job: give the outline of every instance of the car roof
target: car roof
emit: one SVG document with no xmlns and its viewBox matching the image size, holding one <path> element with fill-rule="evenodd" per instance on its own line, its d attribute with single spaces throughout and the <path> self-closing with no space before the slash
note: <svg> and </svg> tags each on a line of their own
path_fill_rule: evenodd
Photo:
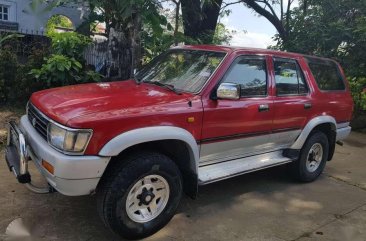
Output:
<svg viewBox="0 0 366 241">
<path fill-rule="evenodd" d="M 180 46 L 174 47 L 174 49 L 188 49 L 197 50 L 214 51 L 230 53 L 234 52 L 243 51 L 250 52 L 258 54 L 277 55 L 285 57 L 293 57 L 291 58 L 300 57 L 315 58 L 324 60 L 328 60 L 334 61 L 334 60 L 327 58 L 310 55 L 308 55 L 297 53 L 281 51 L 266 49 L 247 47 L 232 46 L 214 45 L 184 45 Z"/>
</svg>

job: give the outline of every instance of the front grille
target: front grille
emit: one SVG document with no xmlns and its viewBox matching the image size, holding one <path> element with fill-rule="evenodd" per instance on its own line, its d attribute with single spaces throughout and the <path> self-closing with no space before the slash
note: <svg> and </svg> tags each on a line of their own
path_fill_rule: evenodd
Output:
<svg viewBox="0 0 366 241">
<path fill-rule="evenodd" d="M 28 118 L 30 122 L 40 135 L 46 140 L 47 140 L 47 128 L 49 121 L 49 120 L 44 117 L 40 112 L 39 110 L 34 107 L 30 102 L 28 105 Z"/>
</svg>

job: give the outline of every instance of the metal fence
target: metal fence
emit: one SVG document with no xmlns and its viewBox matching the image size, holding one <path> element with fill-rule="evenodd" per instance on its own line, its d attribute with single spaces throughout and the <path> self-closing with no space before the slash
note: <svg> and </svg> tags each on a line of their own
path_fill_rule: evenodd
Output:
<svg viewBox="0 0 366 241">
<path fill-rule="evenodd" d="M 107 54 L 108 44 L 107 40 L 102 42 L 94 42 L 90 45 L 88 46 L 84 52 L 84 57 L 86 61 L 87 65 L 94 66 L 95 70 L 96 71 L 102 74 L 104 73 L 107 59 Z"/>
</svg>

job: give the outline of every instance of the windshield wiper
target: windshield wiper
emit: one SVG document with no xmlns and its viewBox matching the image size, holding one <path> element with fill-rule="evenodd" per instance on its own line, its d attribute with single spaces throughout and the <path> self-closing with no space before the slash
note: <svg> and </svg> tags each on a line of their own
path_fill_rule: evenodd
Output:
<svg viewBox="0 0 366 241">
<path fill-rule="evenodd" d="M 142 83 L 148 83 L 163 87 L 164 87 L 176 93 L 176 94 L 181 95 L 182 93 L 174 87 L 174 85 L 162 83 L 157 81 L 145 81 Z"/>
</svg>

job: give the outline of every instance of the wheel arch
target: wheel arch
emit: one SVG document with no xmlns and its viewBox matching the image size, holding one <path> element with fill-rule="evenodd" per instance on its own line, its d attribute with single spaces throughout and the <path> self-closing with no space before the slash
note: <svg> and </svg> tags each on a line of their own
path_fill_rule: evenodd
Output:
<svg viewBox="0 0 366 241">
<path fill-rule="evenodd" d="M 159 126 L 155 127 L 149 127 L 141 128 L 122 133 L 111 140 L 103 147 L 99 153 L 100 156 L 107 156 L 112 157 L 110 163 L 108 163 L 106 170 L 122 156 L 131 152 L 145 149 L 159 152 L 168 156 L 175 162 L 181 171 L 183 178 L 184 190 L 190 197 L 195 198 L 197 193 L 198 185 L 198 171 L 199 147 L 191 133 L 184 129 L 178 127 L 166 126 Z"/>
<path fill-rule="evenodd" d="M 328 115 L 323 115 L 325 116 L 319 116 L 312 119 L 308 122 L 295 142 L 290 148 L 291 149 L 300 150 L 303 146 L 305 142 L 313 131 L 316 130 L 321 131 L 327 135 L 329 143 L 329 155 L 328 160 L 331 160 L 333 156 L 335 148 L 336 132 L 337 125 L 336 121 L 333 117 Z"/>
<path fill-rule="evenodd" d="M 302 131 L 296 140 L 290 148 L 293 149 L 301 149 L 311 132 L 316 128 L 322 125 L 329 125 L 332 131 L 336 131 L 336 125 L 337 127 L 336 121 L 332 116 L 326 115 L 322 115 L 324 116 L 318 116 L 310 120 L 303 129 Z"/>
</svg>

